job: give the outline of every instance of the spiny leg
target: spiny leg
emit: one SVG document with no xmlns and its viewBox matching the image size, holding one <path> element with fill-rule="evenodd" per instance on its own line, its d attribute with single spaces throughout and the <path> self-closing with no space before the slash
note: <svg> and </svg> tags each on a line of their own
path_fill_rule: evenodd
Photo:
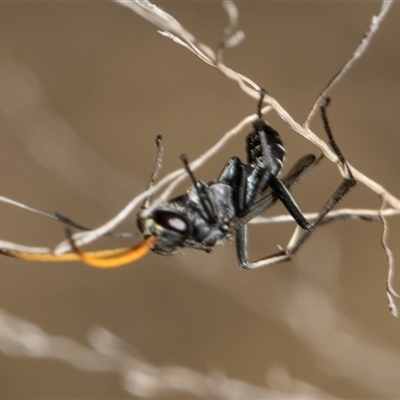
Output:
<svg viewBox="0 0 400 400">
<path fill-rule="evenodd" d="M 298 205 L 284 184 L 278 177 L 278 175 L 282 167 L 285 154 L 283 143 L 278 132 L 268 125 L 262 118 L 261 112 L 262 102 L 266 92 L 262 89 L 260 92 L 260 98 L 258 104 L 258 119 L 253 122 L 253 132 L 248 135 L 247 140 L 247 145 L 248 161 L 252 167 L 252 171 L 248 175 L 247 182 L 246 195 L 247 201 L 246 208 L 251 208 L 257 197 L 269 187 L 275 194 L 295 220 L 304 230 L 311 230 L 311 224 L 307 221 Z"/>
<path fill-rule="evenodd" d="M 271 207 L 278 199 L 277 195 L 271 190 L 262 195 L 247 212 L 244 216 L 236 221 L 236 246 L 238 262 L 242 267 L 247 269 L 251 268 L 255 268 L 278 263 L 286 259 L 286 255 L 278 254 L 261 259 L 253 263 L 249 263 L 247 251 L 247 222 Z M 313 155 L 308 154 L 300 159 L 296 163 L 282 180 L 286 190 L 289 191 L 303 182 L 319 164 L 323 157 L 323 155 L 317 158 Z M 304 231 L 298 225 L 296 231 L 298 234 Z"/>
<path fill-rule="evenodd" d="M 307 221 L 299 207 L 289 191 L 282 182 L 276 177 L 272 174 L 270 182 L 270 186 L 271 190 L 275 193 L 278 198 L 300 227 L 305 230 L 310 232 L 313 228 L 311 224 Z"/>
<path fill-rule="evenodd" d="M 58 221 L 62 222 L 65 226 L 71 227 L 82 231 L 90 231 L 94 229 L 94 228 L 87 227 L 80 224 L 66 216 L 56 211 L 55 210 L 54 214 Z M 136 232 L 127 232 L 111 231 L 106 233 L 102 236 L 115 237 L 120 237 L 131 238 L 136 236 L 139 234 Z"/>
<path fill-rule="evenodd" d="M 313 221 L 309 230 L 305 232 L 301 230 L 298 225 L 288 245 L 285 249 L 254 262 L 249 262 L 247 252 L 247 226 L 245 225 L 236 231 L 236 245 L 239 264 L 244 268 L 252 269 L 279 263 L 290 259 L 292 255 L 296 252 L 334 206 L 341 201 L 348 192 L 356 183 L 349 167 L 342 153 L 334 139 L 329 124 L 326 112 L 326 109 L 330 102 L 330 98 L 326 98 L 324 103 L 320 108 L 321 115 L 323 122 L 325 131 L 328 137 L 329 144 L 337 156 L 340 162 L 340 168 L 343 180 L 339 186 L 323 207 L 318 214 L 317 218 Z"/>
</svg>

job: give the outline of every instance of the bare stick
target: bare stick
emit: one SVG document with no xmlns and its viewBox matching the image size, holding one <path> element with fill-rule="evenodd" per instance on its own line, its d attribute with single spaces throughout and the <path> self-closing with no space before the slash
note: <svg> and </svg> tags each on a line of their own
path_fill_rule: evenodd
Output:
<svg viewBox="0 0 400 400">
<path fill-rule="evenodd" d="M 331 79 L 318 96 L 313 106 L 304 123 L 304 126 L 308 126 L 318 107 L 322 100 L 327 97 L 332 88 L 342 79 L 345 74 L 364 53 L 370 43 L 372 38 L 378 29 L 385 16 L 387 15 L 390 8 L 393 3 L 393 0 L 383 0 L 379 13 L 373 16 L 371 22 L 369 30 L 364 35 L 362 39 L 352 55 L 347 61 Z"/>
<path fill-rule="evenodd" d="M 379 216 L 382 223 L 382 230 L 381 243 L 387 257 L 388 268 L 386 284 L 386 291 L 389 305 L 389 309 L 393 316 L 398 317 L 398 310 L 394 302 L 393 297 L 400 300 L 400 296 L 393 287 L 394 269 L 394 260 L 392 252 L 388 245 L 388 236 L 389 230 L 387 222 L 384 216 L 385 207 L 386 205 L 384 200 L 381 207 L 379 211 Z"/>
</svg>

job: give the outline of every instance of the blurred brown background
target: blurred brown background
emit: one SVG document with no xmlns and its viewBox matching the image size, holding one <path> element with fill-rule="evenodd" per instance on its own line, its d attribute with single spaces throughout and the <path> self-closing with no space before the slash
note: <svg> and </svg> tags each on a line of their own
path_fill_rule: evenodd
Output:
<svg viewBox="0 0 400 400">
<path fill-rule="evenodd" d="M 35 324 L 49 334 L 67 336 L 85 345 L 88 329 L 100 324 L 133 347 L 153 366 L 180 365 L 206 374 L 221 369 L 231 378 L 297 395 L 301 381 L 329 396 L 343 398 L 394 398 L 400 395 L 400 321 L 389 314 L 385 291 L 386 259 L 380 244 L 381 224 L 345 221 L 320 228 L 291 262 L 255 271 L 243 271 L 237 264 L 233 242 L 206 254 L 190 250 L 171 258 L 151 255 L 133 265 L 113 271 L 96 270 L 77 264 L 52 265 L 0 258 L 0 308 Z M 154 136 L 164 134 L 165 155 L 162 174 L 181 166 L 178 156 L 184 151 L 193 160 L 244 117 L 255 112 L 255 101 L 244 95 L 235 84 L 179 46 L 157 34 L 155 27 L 121 6 L 106 2 L 9 2 L 0 4 L 0 194 L 51 213 L 55 210 L 93 228 L 107 220 L 145 188 L 155 157 Z M 298 2 L 239 2 L 239 28 L 246 32 L 245 42 L 225 53 L 225 63 L 265 88 L 301 123 L 319 92 L 351 54 L 379 8 L 380 2 Z M 351 163 L 399 197 L 400 101 L 400 49 L 399 7 L 396 3 L 366 53 L 331 94 L 330 120 L 337 141 Z M 116 374 L 83 372 L 59 361 L 0 355 L 0 398 L 129 398 Z M 28 245 L 53 246 L 65 237 L 58 223 L 1 202 L 0 238 Z M 227 17 L 219 2 L 165 2 L 159 3 L 200 40 L 214 47 L 221 38 Z M 304 211 L 317 211 L 341 181 L 337 169 L 327 161 L 294 195 Z M 249 234 L 252 260 L 275 250 L 277 243 L 286 244 L 295 225 L 254 226 Z M 288 151 L 287 167 L 303 154 L 317 151 L 271 113 L 267 118 L 280 131 Z M 226 161 L 235 154 L 244 157 L 244 132 L 196 174 L 205 181 L 216 178 Z M 344 207 L 379 208 L 379 199 L 360 184 L 343 203 Z M 390 243 L 396 259 L 400 261 L 400 224 L 397 217 L 390 219 Z M 98 247 L 126 246 L 133 241 L 104 239 Z M 136 231 L 134 214 L 120 229 Z M 320 118 L 314 118 L 313 129 L 322 136 Z M 281 205 L 269 212 L 283 213 Z"/>
</svg>

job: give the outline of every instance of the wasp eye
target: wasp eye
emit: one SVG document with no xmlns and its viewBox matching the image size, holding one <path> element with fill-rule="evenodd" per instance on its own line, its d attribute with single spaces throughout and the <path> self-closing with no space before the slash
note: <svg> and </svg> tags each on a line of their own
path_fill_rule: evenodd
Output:
<svg viewBox="0 0 400 400">
<path fill-rule="evenodd" d="M 159 210 L 154 212 L 153 217 L 155 222 L 159 225 L 166 229 L 171 230 L 183 235 L 187 235 L 189 232 L 189 224 L 186 218 L 182 215 L 178 213 L 169 211 Z"/>
</svg>

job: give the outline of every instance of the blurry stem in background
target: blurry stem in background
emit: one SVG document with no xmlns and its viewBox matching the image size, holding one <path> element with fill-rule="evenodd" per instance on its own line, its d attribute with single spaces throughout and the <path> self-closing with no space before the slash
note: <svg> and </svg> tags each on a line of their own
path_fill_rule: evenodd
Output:
<svg viewBox="0 0 400 400">
<path fill-rule="evenodd" d="M 124 389 L 134 396 L 146 398 L 157 398 L 173 396 L 180 394 L 191 395 L 198 398 L 240 399 L 274 399 L 278 397 L 288 399 L 298 399 L 298 394 L 307 387 L 307 398 L 313 399 L 326 398 L 328 395 L 319 389 L 300 381 L 286 377 L 287 392 L 294 391 L 293 395 L 256 386 L 243 381 L 226 377 L 223 371 L 216 371 L 208 375 L 180 366 L 155 367 L 138 355 L 126 344 L 120 339 L 102 327 L 93 327 L 89 333 L 88 338 L 91 347 L 86 347 L 67 337 L 49 335 L 36 325 L 22 319 L 13 316 L 0 309 L 0 351 L 10 356 L 57 360 L 65 362 L 77 369 L 98 373 L 115 373 L 121 376 Z M 269 384 L 273 386 L 273 381 Z"/>
</svg>

